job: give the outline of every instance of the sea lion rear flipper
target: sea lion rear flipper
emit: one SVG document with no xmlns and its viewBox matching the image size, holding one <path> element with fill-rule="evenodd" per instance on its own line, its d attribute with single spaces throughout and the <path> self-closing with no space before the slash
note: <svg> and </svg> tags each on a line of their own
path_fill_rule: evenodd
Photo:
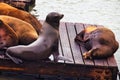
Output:
<svg viewBox="0 0 120 80">
<path fill-rule="evenodd" d="M 13 57 L 7 53 L 6 52 L 6 56 L 8 56 L 14 63 L 19 64 L 23 62 L 22 60 L 17 58 Z"/>
</svg>

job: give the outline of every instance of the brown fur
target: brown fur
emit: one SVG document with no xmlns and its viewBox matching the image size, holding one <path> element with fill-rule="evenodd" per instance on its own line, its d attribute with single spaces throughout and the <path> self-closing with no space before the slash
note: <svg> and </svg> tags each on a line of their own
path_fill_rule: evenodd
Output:
<svg viewBox="0 0 120 80">
<path fill-rule="evenodd" d="M 0 48 L 6 47 L 13 46 L 18 44 L 18 38 L 14 31 L 10 28 L 9 29 L 9 25 L 0 20 Z"/>
<path fill-rule="evenodd" d="M 1 48 L 8 47 L 19 44 L 25 44 L 23 45 L 29 44 L 36 40 L 38 37 L 38 35 L 34 28 L 28 23 L 17 18 L 12 17 L 3 15 L 0 15 L 0 19 L 2 23 L 3 22 L 2 24 L 1 22 L 0 29 L 1 32 L 0 33 L 2 41 L 1 39 L 0 42 L 4 42 L 7 43 L 3 45 L 5 46 L 1 46 L 3 47 Z"/>
<path fill-rule="evenodd" d="M 15 17 L 25 21 L 29 23 L 34 27 L 37 32 L 38 34 L 42 26 L 41 24 L 34 16 L 27 12 L 22 10 L 20 10 L 9 5 L 5 3 L 0 2 L 0 15 L 6 15 Z"/>
<path fill-rule="evenodd" d="M 94 26 L 90 26 L 88 27 L 84 30 L 78 34 L 77 35 L 75 39 L 75 41 L 79 44 L 84 43 L 85 47 L 88 51 L 89 52 L 85 52 L 83 55 L 84 58 L 88 58 L 92 59 L 93 58 L 98 58 L 96 59 L 101 58 L 106 58 L 113 55 L 115 53 L 119 46 L 118 42 L 116 41 L 114 33 L 109 29 L 108 29 L 104 27 L 100 27 L 98 28 Z"/>
</svg>

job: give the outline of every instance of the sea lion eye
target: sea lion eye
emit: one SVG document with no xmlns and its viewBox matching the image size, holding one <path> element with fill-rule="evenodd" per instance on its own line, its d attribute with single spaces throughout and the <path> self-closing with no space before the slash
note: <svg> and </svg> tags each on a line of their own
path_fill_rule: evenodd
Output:
<svg viewBox="0 0 120 80">
<path fill-rule="evenodd" d="M 54 15 L 54 19 L 56 19 L 60 17 L 58 15 Z"/>
</svg>

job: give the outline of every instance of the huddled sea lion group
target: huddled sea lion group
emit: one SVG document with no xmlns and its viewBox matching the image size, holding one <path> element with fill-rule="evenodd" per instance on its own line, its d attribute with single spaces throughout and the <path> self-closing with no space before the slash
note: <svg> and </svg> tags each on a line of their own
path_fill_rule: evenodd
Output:
<svg viewBox="0 0 120 80">
<path fill-rule="evenodd" d="M 18 64 L 23 62 L 23 60 L 30 61 L 35 61 L 47 59 L 52 53 L 55 61 L 57 61 L 61 59 L 63 60 L 72 61 L 60 55 L 59 54 L 58 50 L 59 32 L 59 27 L 60 21 L 63 17 L 63 14 L 58 13 L 56 12 L 52 12 L 47 15 L 43 25 L 32 15 L 29 13 L 25 11 L 20 10 L 9 5 L 1 2 L 0 5 L 0 50 L 5 49 L 6 49 L 5 55 L 9 58 L 14 62 Z M 109 29 L 105 28 L 97 28 L 93 26 L 89 26 L 91 27 L 88 27 L 84 30 L 78 34 L 76 36 L 75 41 L 79 44 L 83 43 L 88 51 L 89 52 L 85 52 L 83 55 L 84 58 L 105 58 L 111 56 L 115 53 L 119 46 L 117 41 L 115 40 L 115 36 L 113 32 Z"/>
<path fill-rule="evenodd" d="M 30 24 L 34 27 L 37 32 L 38 34 L 41 29 L 42 25 L 41 24 L 34 16 L 27 12 L 13 7 L 5 3 L 0 2 L 0 15 L 6 15 L 10 16 L 15 17 L 29 23 Z"/>
</svg>

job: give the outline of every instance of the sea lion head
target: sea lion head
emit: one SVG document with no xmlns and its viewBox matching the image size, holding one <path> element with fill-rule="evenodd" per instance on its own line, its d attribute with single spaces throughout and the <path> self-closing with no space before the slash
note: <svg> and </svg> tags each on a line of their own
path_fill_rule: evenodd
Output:
<svg viewBox="0 0 120 80">
<path fill-rule="evenodd" d="M 10 32 L 8 28 L 7 30 L 8 25 L 6 24 L 1 20 L 0 21 L 0 49 L 4 49 L 4 48 L 12 46 L 17 44 L 17 43 L 14 39 L 17 39 L 15 38 L 14 38 L 12 34 L 11 35 L 11 30 Z M 6 26 L 7 26 L 7 27 L 6 28 Z"/>
<path fill-rule="evenodd" d="M 57 12 L 52 12 L 48 14 L 45 21 L 56 29 L 58 29 L 60 22 L 60 21 L 63 17 L 64 15 Z"/>
</svg>

